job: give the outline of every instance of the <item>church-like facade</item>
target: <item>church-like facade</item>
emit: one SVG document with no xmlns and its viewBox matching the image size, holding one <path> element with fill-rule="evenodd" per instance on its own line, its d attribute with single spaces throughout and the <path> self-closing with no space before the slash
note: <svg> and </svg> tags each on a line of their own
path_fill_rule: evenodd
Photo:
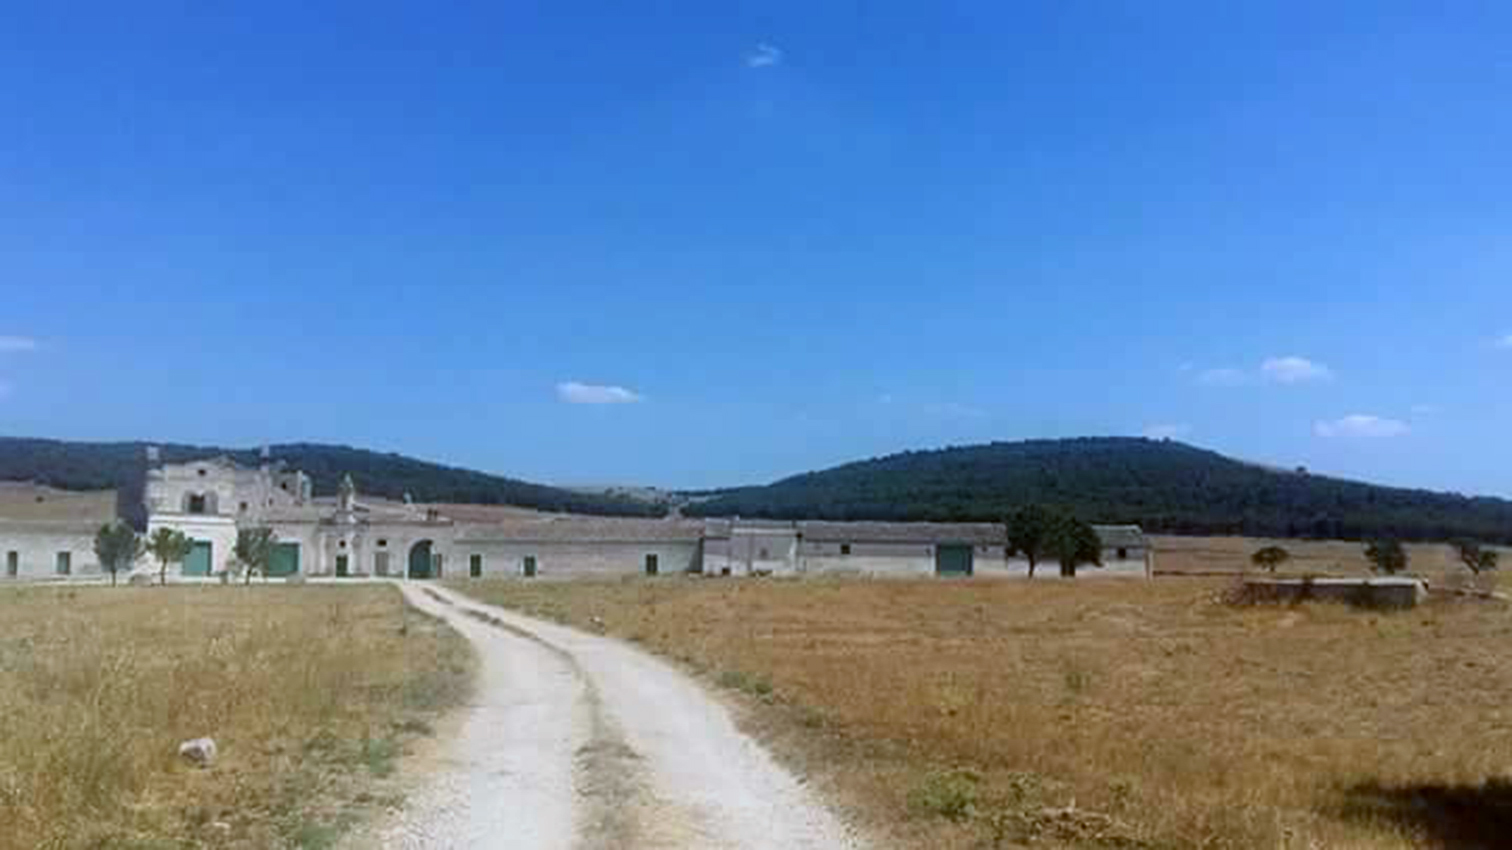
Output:
<svg viewBox="0 0 1512 850">
<path fill-rule="evenodd" d="M 258 468 L 246 468 L 225 457 L 165 466 L 150 457 L 146 491 L 149 536 L 160 527 L 178 530 L 193 540 L 193 550 L 182 566 L 183 577 L 206 577 L 240 570 L 234 554 L 238 530 L 262 526 L 272 529 L 277 542 L 268 571 L 269 577 L 298 575 L 344 577 L 396 577 L 427 578 L 443 576 L 454 545 L 456 524 L 436 510 L 405 503 L 360 499 L 350 476 L 345 477 L 336 498 L 314 498 L 309 476 L 271 461 L 265 454 Z"/>
</svg>

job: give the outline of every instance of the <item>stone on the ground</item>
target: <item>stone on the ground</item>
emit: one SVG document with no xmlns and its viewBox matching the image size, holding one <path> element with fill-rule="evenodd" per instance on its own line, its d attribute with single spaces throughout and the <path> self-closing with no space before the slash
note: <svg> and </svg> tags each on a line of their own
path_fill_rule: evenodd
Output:
<svg viewBox="0 0 1512 850">
<path fill-rule="evenodd" d="M 179 748 L 179 755 L 193 765 L 203 768 L 211 767 L 216 759 L 217 747 L 213 739 L 206 737 L 182 742 Z"/>
</svg>

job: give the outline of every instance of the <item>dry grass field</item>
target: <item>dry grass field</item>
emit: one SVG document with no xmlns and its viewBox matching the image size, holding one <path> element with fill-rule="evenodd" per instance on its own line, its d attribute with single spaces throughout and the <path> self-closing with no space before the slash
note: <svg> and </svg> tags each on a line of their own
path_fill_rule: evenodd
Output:
<svg viewBox="0 0 1512 850">
<path fill-rule="evenodd" d="M 1268 545 L 1276 545 L 1286 549 L 1293 558 L 1279 571 L 1288 574 L 1365 575 L 1372 571 L 1361 543 L 1342 541 L 1313 541 L 1232 537 L 1185 537 L 1156 535 L 1151 537 L 1155 550 L 1155 568 L 1160 575 L 1203 575 L 1236 573 L 1249 569 L 1249 558 L 1258 549 Z M 1434 586 L 1455 586 L 1465 583 L 1470 573 L 1458 561 L 1453 547 L 1443 544 L 1405 544 L 1410 560 L 1409 571 L 1429 579 Z M 1500 548 L 1501 559 L 1506 566 L 1512 567 L 1512 552 Z"/>
<path fill-rule="evenodd" d="M 1173 578 L 1152 582 L 737 580 L 666 579 L 592 583 L 455 582 L 463 592 L 545 617 L 626 637 L 698 671 L 743 706 L 742 721 L 837 799 L 845 809 L 896 846 L 953 849 L 1017 846 L 1263 848 L 1492 847 L 1512 842 L 1512 787 L 1490 782 L 1512 770 L 1512 654 L 1512 611 L 1495 601 L 1438 601 L 1408 613 L 1371 613 L 1329 605 L 1235 608 L 1224 603 L 1225 580 Z"/>
<path fill-rule="evenodd" d="M 330 846 L 353 818 L 378 805 L 401 752 L 430 730 L 440 712 L 465 698 L 473 661 L 467 644 L 457 634 L 407 609 L 393 587 L 232 587 L 77 588 L 39 587 L 0 590 L 0 848 L 7 850 L 42 848 L 264 848 Z M 218 741 L 219 761 L 208 770 L 189 768 L 176 754 L 181 740 L 208 735 Z"/>
</svg>

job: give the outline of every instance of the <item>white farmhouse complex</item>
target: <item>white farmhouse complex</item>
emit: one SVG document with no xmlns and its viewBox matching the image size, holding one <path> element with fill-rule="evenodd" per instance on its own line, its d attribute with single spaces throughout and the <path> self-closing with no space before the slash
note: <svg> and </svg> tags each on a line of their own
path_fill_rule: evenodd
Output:
<svg viewBox="0 0 1512 850">
<path fill-rule="evenodd" d="M 315 497 L 310 477 L 264 457 L 257 467 L 241 466 L 224 457 L 164 466 L 151 451 L 144 493 L 148 534 L 164 527 L 182 532 L 193 542 L 189 556 L 169 573 L 183 580 L 207 579 L 239 572 L 234 550 L 239 529 L 271 528 L 276 546 L 266 577 L 407 578 L 510 576 L 556 578 L 686 574 L 731 575 L 1027 576 L 1029 565 L 1007 548 L 1005 528 L 998 524 L 638 519 L 545 514 L 498 506 L 425 504 L 362 498 L 348 475 L 334 497 Z M 14 483 L 0 490 L 0 552 L 5 557 L 3 579 L 37 579 L 100 575 L 92 544 L 95 530 L 116 517 L 114 493 L 78 494 Z M 1137 526 L 1096 526 L 1104 545 L 1102 568 L 1083 568 L 1081 576 L 1148 577 L 1153 567 L 1150 544 Z M 1059 572 L 1054 564 L 1043 564 L 1039 575 L 1052 578 Z"/>
</svg>

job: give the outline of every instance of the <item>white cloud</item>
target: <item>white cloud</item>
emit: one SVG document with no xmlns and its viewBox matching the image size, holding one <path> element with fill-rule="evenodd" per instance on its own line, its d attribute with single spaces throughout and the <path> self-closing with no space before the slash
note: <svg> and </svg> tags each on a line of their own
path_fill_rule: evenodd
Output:
<svg viewBox="0 0 1512 850">
<path fill-rule="evenodd" d="M 1496 348 L 1507 350 L 1512 348 L 1512 333 L 1509 333 L 1496 340 L 1494 344 Z"/>
<path fill-rule="evenodd" d="M 1411 430 L 1408 424 L 1399 420 L 1364 414 L 1354 414 L 1330 421 L 1320 421 L 1315 424 L 1314 431 L 1317 436 L 1325 438 L 1391 438 L 1407 435 Z"/>
<path fill-rule="evenodd" d="M 1197 377 L 1197 383 L 1204 386 L 1217 387 L 1230 387 L 1241 386 L 1248 382 L 1248 377 L 1242 370 L 1231 368 L 1213 368 L 1201 371 Z"/>
<path fill-rule="evenodd" d="M 746 66 L 753 69 L 775 66 L 781 64 L 784 59 L 784 52 L 777 46 L 764 42 L 756 45 L 754 49 L 748 52 L 745 57 Z"/>
<path fill-rule="evenodd" d="M 571 404 L 603 405 L 636 403 L 643 400 L 642 396 L 624 387 L 612 385 L 595 385 L 572 381 L 559 383 L 555 388 L 560 401 Z"/>
<path fill-rule="evenodd" d="M 1179 439 L 1190 434 L 1192 426 L 1182 423 L 1170 423 L 1168 424 L 1156 424 L 1145 427 L 1142 432 L 1143 437 L 1155 440 L 1174 439 Z"/>
<path fill-rule="evenodd" d="M 0 335 L 0 353 L 34 351 L 37 346 L 35 339 L 23 336 L 7 335 Z"/>
<path fill-rule="evenodd" d="M 1284 384 L 1291 384 L 1332 379 L 1333 373 L 1328 367 L 1299 356 L 1270 357 L 1262 363 L 1261 374 L 1268 381 Z"/>
</svg>

